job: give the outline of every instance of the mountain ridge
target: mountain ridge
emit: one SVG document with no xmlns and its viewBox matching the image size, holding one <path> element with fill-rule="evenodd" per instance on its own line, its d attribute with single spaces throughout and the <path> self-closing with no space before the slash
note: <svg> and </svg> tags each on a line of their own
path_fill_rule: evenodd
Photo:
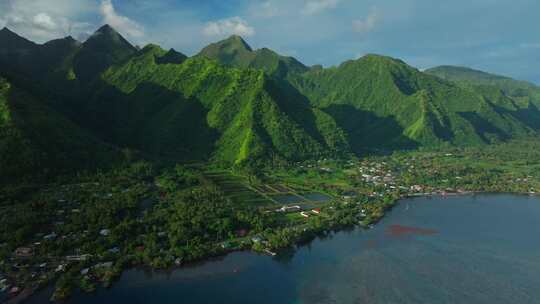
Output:
<svg viewBox="0 0 540 304">
<path fill-rule="evenodd" d="M 261 69 L 272 75 L 276 75 L 281 78 L 286 77 L 288 73 L 301 73 L 310 69 L 293 57 L 282 56 L 267 48 L 262 48 L 254 51 L 245 40 L 241 36 L 233 35 L 228 38 L 211 44 L 200 51 L 196 56 L 203 57 L 219 61 L 221 63 L 230 66 L 242 68 L 250 68 Z"/>
<path fill-rule="evenodd" d="M 153 43 L 139 49 L 106 24 L 82 43 L 68 37 L 37 45 L 5 29 L 0 37 L 0 75 L 8 78 L 13 85 L 33 97 L 34 101 L 55 112 L 55 117 L 95 138 L 122 149 L 134 149 L 148 155 L 181 161 L 208 161 L 225 166 L 263 166 L 301 160 L 364 154 L 372 151 L 459 146 L 481 145 L 538 135 L 540 128 L 540 113 L 535 88 L 507 78 L 497 78 L 495 83 L 461 77 L 446 77 L 437 69 L 423 72 L 396 58 L 372 54 L 328 68 L 308 67 L 291 57 L 282 56 L 267 48 L 254 50 L 238 35 L 206 46 L 197 56 L 189 57 L 173 49 L 165 50 Z M 2 36 L 17 40 L 23 52 L 12 52 L 9 46 L 2 42 Z"/>
</svg>

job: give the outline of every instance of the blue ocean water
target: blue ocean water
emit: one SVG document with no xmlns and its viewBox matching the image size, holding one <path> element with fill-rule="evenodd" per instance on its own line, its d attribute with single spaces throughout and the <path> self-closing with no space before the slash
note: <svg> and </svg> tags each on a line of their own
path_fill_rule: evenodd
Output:
<svg viewBox="0 0 540 304">
<path fill-rule="evenodd" d="M 296 304 L 329 303 L 474 303 L 505 304 L 540 303 L 540 217 L 540 198 L 514 195 L 478 195 L 470 196 L 419 198 L 403 200 L 374 229 L 343 231 L 274 257 L 264 256 L 246 252 L 234 253 L 220 259 L 167 272 L 156 272 L 140 269 L 127 270 L 111 289 L 100 289 L 94 294 L 75 295 L 68 303 L 195 303 L 273 303 Z M 30 303 L 44 303 L 50 295 L 49 289 L 33 297 Z"/>
</svg>

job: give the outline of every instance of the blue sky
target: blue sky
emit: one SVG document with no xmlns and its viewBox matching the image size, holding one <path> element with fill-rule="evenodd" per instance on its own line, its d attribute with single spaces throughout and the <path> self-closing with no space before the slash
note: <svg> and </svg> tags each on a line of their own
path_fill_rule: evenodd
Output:
<svg viewBox="0 0 540 304">
<path fill-rule="evenodd" d="M 375 53 L 397 57 L 420 69 L 446 64 L 466 66 L 534 82 L 540 85 L 540 0 L 456 0 L 450 1 L 414 0 L 186 0 L 0 0 L 0 26 L 7 26 L 22 35 L 39 42 L 71 34 L 82 41 L 102 23 L 109 23 L 134 43 L 141 45 L 151 42 L 159 44 L 166 48 L 172 47 L 189 55 L 194 54 L 207 44 L 234 34 L 240 34 L 255 48 L 268 47 L 284 54 L 294 56 L 306 64 L 336 65 L 348 59 L 354 59 L 368 53 Z"/>
</svg>

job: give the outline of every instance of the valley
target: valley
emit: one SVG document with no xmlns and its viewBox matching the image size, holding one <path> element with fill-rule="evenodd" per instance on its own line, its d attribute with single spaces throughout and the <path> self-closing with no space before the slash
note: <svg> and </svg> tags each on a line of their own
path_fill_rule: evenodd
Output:
<svg viewBox="0 0 540 304">
<path fill-rule="evenodd" d="M 112 286 L 125 270 L 140 267 L 155 269 L 175 269 L 240 250 L 277 257 L 320 236 L 355 227 L 371 230 L 399 200 L 410 197 L 453 196 L 484 192 L 536 195 L 540 190 L 540 88 L 532 84 L 469 69 L 445 66 L 422 72 L 400 60 L 380 55 L 367 55 L 333 67 L 309 66 L 268 49 L 253 50 L 239 35 L 212 44 L 191 58 L 173 49 L 167 50 L 152 44 L 137 48 L 106 24 L 82 43 L 68 37 L 38 45 L 5 28 L 0 31 L 0 287 L 0 300 L 18 304 L 39 289 L 52 288 L 51 299 L 61 301 L 79 293 Z"/>
</svg>

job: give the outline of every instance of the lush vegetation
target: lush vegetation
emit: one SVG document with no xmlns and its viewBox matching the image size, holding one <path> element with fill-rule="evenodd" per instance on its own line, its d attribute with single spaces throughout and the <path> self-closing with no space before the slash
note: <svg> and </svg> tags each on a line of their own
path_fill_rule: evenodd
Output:
<svg viewBox="0 0 540 304">
<path fill-rule="evenodd" d="M 534 85 L 476 71 L 441 67 L 423 73 L 396 59 L 375 55 L 368 55 L 357 60 L 345 62 L 339 66 L 326 69 L 320 67 L 306 68 L 296 68 L 294 64 L 282 63 L 285 73 L 275 73 L 277 64 L 281 57 L 265 49 L 254 51 L 239 37 L 233 37 L 211 45 L 203 50 L 199 55 L 217 60 L 224 64 L 242 68 L 251 67 L 261 69 L 278 79 L 284 90 L 294 87 L 312 104 L 331 116 L 340 128 L 345 131 L 349 145 L 355 153 L 360 153 L 367 150 L 415 148 L 421 146 L 436 147 L 454 145 L 478 145 L 503 141 L 512 138 L 525 138 L 539 130 L 540 113 L 536 106 L 540 90 Z"/>
<path fill-rule="evenodd" d="M 5 186 L 0 190 L 0 274 L 16 287 L 32 289 L 54 282 L 56 286 L 55 299 L 65 298 L 76 288 L 90 292 L 100 284 L 108 287 L 126 267 L 144 265 L 156 268 L 167 268 L 236 250 L 250 249 L 269 254 L 334 230 L 358 225 L 368 227 L 379 220 L 400 198 L 419 195 L 454 195 L 488 191 L 534 194 L 540 189 L 540 147 L 536 139 L 480 148 L 457 148 L 393 153 L 387 156 L 373 156 L 360 159 L 325 159 L 282 165 L 253 176 L 248 172 L 241 174 L 209 168 L 205 166 L 160 166 L 144 161 L 101 172 L 61 178 L 54 183 Z M 29 256 L 17 252 L 25 248 L 32 250 Z M 284 205 L 291 210 L 280 211 Z"/>
<path fill-rule="evenodd" d="M 234 35 L 227 39 L 216 43 L 211 44 L 203 49 L 197 56 L 216 60 L 224 64 L 235 67 L 244 68 L 251 68 L 263 70 L 273 76 L 280 78 L 285 78 L 289 73 L 296 74 L 305 72 L 309 69 L 293 57 L 282 56 L 267 48 L 254 51 L 241 37 Z"/>
<path fill-rule="evenodd" d="M 68 120 L 26 92 L 12 85 L 4 79 L 0 78 L 0 173 L 0 183 L 18 183 L 22 180 L 29 180 L 33 177 L 38 177 L 42 179 L 51 178 L 59 174 L 72 173 L 73 169 L 82 170 L 102 166 L 110 162 L 120 162 L 123 158 L 123 154 L 117 149 L 97 139 Z"/>
<path fill-rule="evenodd" d="M 527 106 L 529 102 L 534 104 L 536 107 L 540 106 L 540 89 L 534 84 L 524 81 L 515 80 L 511 78 L 487 73 L 463 67 L 447 66 L 440 66 L 425 71 L 426 73 L 451 81 L 458 83 L 461 85 L 469 87 L 489 87 L 493 90 L 501 90 L 506 96 L 510 97 L 523 106 Z"/>
<path fill-rule="evenodd" d="M 249 249 L 273 255 L 279 250 L 340 228 L 356 226 L 370 227 L 400 198 L 417 195 L 454 195 L 485 191 L 536 194 L 540 186 L 538 87 L 474 71 L 441 68 L 423 73 L 394 58 L 371 55 L 330 68 L 306 67 L 293 58 L 281 56 L 268 49 L 253 50 L 238 36 L 208 46 L 192 59 L 174 50 L 166 51 L 153 44 L 138 50 L 109 26 L 104 26 L 82 44 L 69 37 L 38 45 L 6 29 L 0 30 L 0 223 L 0 282 L 29 291 L 54 282 L 56 288 L 54 299 L 66 298 L 75 289 L 94 291 L 100 282 L 108 287 L 126 267 L 141 265 L 159 268 L 171 267 L 235 250 Z"/>
<path fill-rule="evenodd" d="M 173 50 L 166 51 L 155 45 L 148 45 L 139 51 L 109 26 L 104 26 L 81 45 L 69 37 L 37 45 L 5 29 L 0 34 L 0 38 L 10 43 L 0 55 L 0 71 L 16 86 L 93 136 L 133 154 L 137 150 L 150 157 L 185 162 L 212 162 L 225 166 L 260 168 L 278 163 L 350 155 L 376 151 L 430 147 L 466 146 L 501 142 L 515 138 L 526 138 L 537 133 L 540 128 L 540 112 L 531 101 L 537 98 L 534 88 L 516 85 L 515 89 L 508 89 L 510 80 L 467 85 L 448 81 L 419 71 L 398 60 L 373 54 L 327 69 L 319 67 L 307 68 L 293 58 L 281 56 L 267 49 L 252 50 L 242 38 L 235 36 L 211 45 L 191 59 Z"/>
</svg>

